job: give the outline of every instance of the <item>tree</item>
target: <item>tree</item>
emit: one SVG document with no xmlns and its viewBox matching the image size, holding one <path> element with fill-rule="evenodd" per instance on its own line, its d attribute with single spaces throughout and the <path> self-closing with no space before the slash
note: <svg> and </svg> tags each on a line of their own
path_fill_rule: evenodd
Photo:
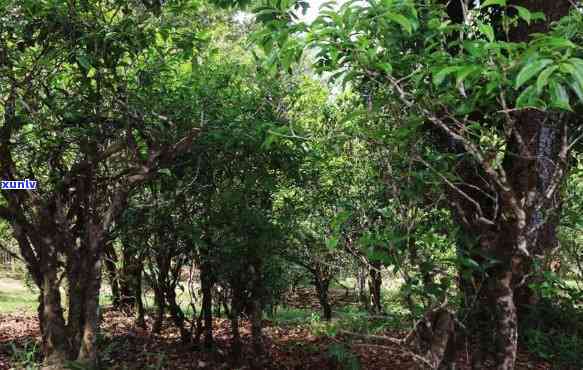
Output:
<svg viewBox="0 0 583 370">
<path fill-rule="evenodd" d="M 0 144 L 0 170 L 3 179 L 37 179 L 41 192 L 2 192 L 3 202 L 0 208 L 0 216 L 9 222 L 32 277 L 40 291 L 39 318 L 43 340 L 42 348 L 46 367 L 62 368 L 67 360 L 77 360 L 90 366 L 97 366 L 97 335 L 102 256 L 109 231 L 119 218 L 131 191 L 156 175 L 157 169 L 173 161 L 177 153 L 186 152 L 198 130 L 189 118 L 167 116 L 151 110 L 136 90 L 145 84 L 144 75 L 132 67 L 131 60 L 141 60 L 146 70 L 155 46 L 156 34 L 166 26 L 162 18 L 156 23 L 147 10 L 136 4 L 101 1 L 81 4 L 66 3 L 10 2 L 0 9 L 3 23 L 0 33 L 2 49 L 1 67 L 2 129 Z M 62 280 L 67 282 L 68 309 L 65 320 L 59 290 Z"/>
<path fill-rule="evenodd" d="M 461 226 L 471 231 L 476 240 L 475 250 L 465 257 L 482 256 L 475 264 L 486 276 L 479 294 L 491 302 L 488 314 L 494 317 L 498 338 L 496 358 L 499 369 L 514 368 L 517 344 L 517 319 L 515 293 L 525 282 L 529 265 L 537 253 L 537 241 L 533 238 L 545 224 L 552 228 L 553 222 L 530 222 L 544 213 L 543 219 L 557 215 L 559 208 L 556 200 L 568 171 L 569 151 L 576 140 L 579 123 L 572 111 L 579 108 L 582 97 L 582 59 L 574 40 L 581 26 L 581 14 L 574 12 L 562 23 L 571 25 L 568 29 L 559 25 L 549 26 L 548 22 L 567 15 L 568 1 L 546 6 L 553 8 L 546 18 L 517 4 L 506 5 L 506 1 L 486 2 L 473 15 L 475 21 L 462 24 L 451 23 L 443 7 L 433 2 L 421 4 L 407 1 L 370 2 L 365 4 L 349 2 L 341 6 L 339 12 L 325 9 L 319 19 L 310 26 L 286 23 L 286 18 L 267 19 L 266 23 L 279 27 L 286 37 L 263 40 L 280 47 L 273 53 L 298 55 L 297 38 L 287 42 L 294 33 L 308 32 L 307 43 L 318 48 L 317 69 L 356 85 L 373 82 L 387 91 L 388 102 L 399 101 L 404 109 L 401 126 L 406 127 L 421 121 L 430 129 L 435 129 L 434 144 L 441 145 L 441 152 L 458 154 L 440 158 L 451 170 L 442 174 L 444 183 L 455 196 L 453 204 Z M 455 177 L 457 158 L 474 173 L 477 182 L 466 182 L 467 176 Z M 554 131 L 558 148 L 550 151 L 544 132 Z M 483 16 L 495 3 L 501 7 L 494 14 L 497 20 L 491 22 Z M 551 165 L 540 167 L 534 159 L 538 155 L 548 155 Z M 548 117 L 556 117 L 554 129 L 547 129 L 541 123 Z M 544 32 L 526 37 L 534 28 Z M 535 137 L 546 145 L 532 144 Z M 284 65 L 288 59 L 276 59 Z M 530 28 L 531 22 L 539 24 Z"/>
</svg>

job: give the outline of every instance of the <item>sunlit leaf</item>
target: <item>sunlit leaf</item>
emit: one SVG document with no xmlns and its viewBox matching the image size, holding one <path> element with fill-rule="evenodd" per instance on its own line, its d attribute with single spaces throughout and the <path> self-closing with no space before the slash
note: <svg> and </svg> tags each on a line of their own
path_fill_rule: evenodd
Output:
<svg viewBox="0 0 583 370">
<path fill-rule="evenodd" d="M 521 108 L 530 107 L 534 105 L 534 100 L 536 97 L 536 89 L 534 86 L 530 86 L 524 90 L 519 96 L 516 101 L 516 108 Z"/>
<path fill-rule="evenodd" d="M 403 29 L 403 30 L 409 34 L 411 34 L 413 30 L 413 24 L 404 16 L 400 14 L 394 13 L 389 13 L 385 16 L 394 22 L 399 24 Z"/>
<path fill-rule="evenodd" d="M 458 69 L 456 75 L 456 84 L 457 86 L 461 85 L 466 78 L 471 74 L 479 70 L 479 67 L 472 65 L 467 65 L 469 66 L 464 66 Z"/>
<path fill-rule="evenodd" d="M 551 94 L 551 100 L 550 105 L 553 107 L 570 111 L 573 111 L 570 105 L 569 98 L 566 88 L 560 83 L 554 81 L 550 81 L 549 85 Z"/>
<path fill-rule="evenodd" d="M 489 24 L 484 23 L 479 26 L 479 28 L 480 32 L 487 37 L 488 41 L 493 42 L 495 39 L 494 31 L 493 27 Z"/>
<path fill-rule="evenodd" d="M 485 8 L 487 7 L 496 5 L 501 6 L 506 6 L 507 4 L 507 0 L 486 0 L 481 4 L 481 8 Z"/>
<path fill-rule="evenodd" d="M 511 5 L 511 7 L 515 8 L 517 11 L 518 12 L 518 16 L 529 24 L 531 23 L 532 18 L 532 14 L 528 9 L 521 6 Z"/>
<path fill-rule="evenodd" d="M 523 67 L 519 73 L 516 78 L 516 87 L 517 89 L 536 75 L 546 67 L 552 63 L 553 63 L 553 59 L 541 59 L 530 63 Z"/>
<path fill-rule="evenodd" d="M 433 75 L 433 81 L 434 85 L 439 86 L 444 81 L 447 76 L 455 72 L 461 68 L 462 67 L 456 66 L 450 66 L 439 70 L 435 73 Z"/>
<path fill-rule="evenodd" d="M 539 75 L 537 79 L 536 87 L 538 95 L 539 94 L 541 94 L 545 86 L 548 84 L 549 78 L 559 67 L 557 66 L 552 66 L 543 70 Z"/>
</svg>

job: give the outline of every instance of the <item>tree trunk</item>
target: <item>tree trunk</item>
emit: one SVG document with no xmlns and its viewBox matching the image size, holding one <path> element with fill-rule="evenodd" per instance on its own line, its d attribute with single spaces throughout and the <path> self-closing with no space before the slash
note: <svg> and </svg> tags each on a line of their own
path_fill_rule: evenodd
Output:
<svg viewBox="0 0 583 370">
<path fill-rule="evenodd" d="M 200 343 L 200 338 L 204 330 L 203 319 L 204 311 L 205 310 L 201 309 L 199 314 L 197 318 L 196 316 L 196 312 L 193 313 L 193 320 L 196 321 L 196 325 L 194 337 L 195 344 L 198 346 Z"/>
<path fill-rule="evenodd" d="M 117 268 L 116 267 L 117 260 L 117 256 L 113 247 L 112 243 L 107 243 L 105 250 L 105 256 L 104 260 L 105 266 L 107 270 L 107 275 L 110 283 L 112 298 L 112 304 L 115 309 L 120 310 L 121 308 L 121 296 L 120 287 Z"/>
<path fill-rule="evenodd" d="M 151 277 L 151 281 L 154 292 L 156 305 L 158 309 L 156 319 L 152 329 L 154 333 L 159 333 L 163 325 L 165 309 L 166 309 L 165 286 L 170 267 L 170 262 L 168 257 L 164 250 L 159 249 L 155 253 L 155 261 L 150 260 L 152 276 Z"/>
<path fill-rule="evenodd" d="M 86 280 L 86 285 L 84 305 L 84 317 L 82 329 L 82 338 L 79 353 L 77 360 L 87 368 L 98 368 L 98 359 L 97 338 L 98 334 L 100 317 L 99 312 L 99 295 L 101 283 L 101 259 L 99 255 L 95 255 L 90 267 L 85 276 Z"/>
<path fill-rule="evenodd" d="M 493 292 L 492 300 L 495 305 L 496 315 L 496 329 L 497 349 L 496 353 L 497 367 L 498 370 L 513 370 L 516 362 L 518 337 L 518 328 L 516 307 L 514 301 L 514 297 L 512 283 L 513 272 L 510 268 L 499 273 L 496 277 L 496 287 Z"/>
<path fill-rule="evenodd" d="M 415 328 L 415 343 L 418 351 L 431 365 L 431 369 L 455 369 L 456 351 L 457 340 L 456 335 L 455 314 L 442 306 L 438 306 L 427 311 L 422 319 L 418 322 Z"/>
<path fill-rule="evenodd" d="M 122 249 L 122 268 L 119 277 L 120 302 L 119 307 L 121 311 L 129 312 L 136 308 L 138 297 L 141 293 L 141 281 L 137 281 L 141 278 L 143 267 L 143 263 L 140 258 L 135 256 L 137 250 L 124 242 Z"/>
<path fill-rule="evenodd" d="M 142 328 L 146 328 L 145 317 L 145 311 L 142 296 L 142 275 L 143 265 L 140 260 L 138 267 L 138 269 L 133 281 L 132 280 L 133 291 L 135 295 L 136 300 L 137 312 L 136 325 Z"/>
<path fill-rule="evenodd" d="M 200 273 L 202 296 L 202 310 L 204 321 L 204 344 L 207 349 L 212 349 L 214 345 L 213 334 L 213 326 L 212 303 L 212 289 L 213 283 L 209 264 L 206 261 L 202 264 Z"/>
<path fill-rule="evenodd" d="M 366 268 L 363 266 L 359 266 L 357 273 L 357 289 L 358 293 L 359 301 L 362 307 L 367 311 L 369 310 L 370 302 L 369 295 L 368 297 L 366 286 Z"/>
<path fill-rule="evenodd" d="M 93 253 L 91 259 L 84 255 L 70 255 L 67 268 L 68 290 L 68 317 L 66 326 L 64 320 L 57 275 L 56 264 L 48 264 L 43 272 L 43 283 L 41 287 L 42 304 L 39 310 L 39 318 L 43 339 L 44 369 L 62 369 L 67 361 L 77 360 L 87 368 L 98 368 L 98 362 L 96 342 L 99 322 L 99 294 L 101 279 L 101 258 L 99 245 L 100 239 L 98 235 L 96 240 L 91 240 Z M 79 271 L 84 271 L 83 275 Z"/>
<path fill-rule="evenodd" d="M 551 215 L 544 215 L 542 210 L 536 210 L 530 215 L 527 228 L 537 227 L 538 229 L 529 236 L 528 241 L 533 259 L 525 261 L 523 265 L 515 279 L 520 281 L 526 274 L 532 274 L 516 291 L 515 300 L 520 316 L 526 315 L 538 302 L 539 298 L 534 290 L 530 288 L 530 284 L 542 280 L 542 273 L 533 273 L 534 259 L 538 259 L 543 269 L 548 271 L 549 267 L 545 265 L 545 261 L 559 246 L 557 230 L 559 224 L 560 204 L 560 198 L 558 193 L 552 200 L 548 208 L 555 210 Z M 536 159 L 532 165 L 532 172 L 536 173 L 536 190 L 541 194 L 547 191 L 554 171 L 554 164 L 557 160 L 559 136 L 556 128 L 547 126 L 543 123 L 548 115 L 538 112 L 530 112 L 529 116 L 522 114 L 521 118 L 538 123 L 536 130 L 538 134 L 531 149 L 536 153 Z"/>
<path fill-rule="evenodd" d="M 232 337 L 231 344 L 231 355 L 232 361 L 234 366 L 238 367 L 241 359 L 241 341 L 239 327 L 239 319 L 241 312 L 242 302 L 241 298 L 242 294 L 241 290 L 239 286 L 239 282 L 233 282 L 232 284 L 233 294 L 231 304 L 231 310 L 230 312 Z"/>
<path fill-rule="evenodd" d="M 144 304 L 142 297 L 142 283 L 144 267 L 142 254 L 135 255 L 135 252 L 125 243 L 123 243 L 122 252 L 122 268 L 118 276 L 120 291 L 120 310 L 129 313 L 136 311 L 136 325 L 142 328 L 146 329 Z"/>
<path fill-rule="evenodd" d="M 370 294 L 372 302 L 371 309 L 373 313 L 378 314 L 382 314 L 383 310 L 381 298 L 381 292 L 382 282 L 381 269 L 382 265 L 380 261 L 371 261 L 370 276 L 370 283 L 369 281 Z"/>
<path fill-rule="evenodd" d="M 83 281 L 84 277 L 81 271 L 84 270 L 81 265 L 81 257 L 79 251 L 75 251 L 68 257 L 67 274 L 67 281 L 68 285 L 67 296 L 68 313 L 67 324 L 67 331 L 70 344 L 70 358 L 77 358 L 82 338 L 82 328 L 84 324 L 84 314 L 83 310 L 84 304 L 84 292 Z"/>
<path fill-rule="evenodd" d="M 41 322 L 42 334 L 42 351 L 44 355 L 43 369 L 62 369 L 67 359 L 69 359 L 70 348 L 66 340 L 67 336 L 60 299 L 60 293 L 57 282 L 56 275 L 56 266 L 48 265 L 44 272 L 43 284 L 40 290 L 42 301 L 39 311 L 40 311 L 39 321 Z"/>
<path fill-rule="evenodd" d="M 231 357 L 232 361 L 235 366 L 239 365 L 241 358 L 242 348 L 240 336 L 239 325 L 239 312 L 235 312 L 234 309 L 231 314 L 231 328 L 232 332 L 231 347 Z"/>
<path fill-rule="evenodd" d="M 191 338 L 190 333 L 186 330 L 185 323 L 185 317 L 183 312 L 176 300 L 175 286 L 170 285 L 166 290 L 166 298 L 168 303 L 168 307 L 172 318 L 176 327 L 180 330 L 181 339 L 184 344 L 187 344 L 191 342 Z"/>
<path fill-rule="evenodd" d="M 163 325 L 165 309 L 166 305 L 165 304 L 164 294 L 160 286 L 153 286 L 154 294 L 154 298 L 157 306 L 156 317 L 152 328 L 152 332 L 158 334 L 161 330 Z"/>
<path fill-rule="evenodd" d="M 260 301 L 258 298 L 252 298 L 250 303 L 251 307 L 250 319 L 251 323 L 252 339 L 252 343 L 254 352 L 257 357 L 258 358 L 264 354 L 263 342 L 262 329 L 262 325 L 263 313 Z"/>
<path fill-rule="evenodd" d="M 323 311 L 323 316 L 326 321 L 330 321 L 332 317 L 332 311 L 331 306 L 329 302 L 329 283 L 330 283 L 329 279 L 322 277 L 318 272 L 314 276 L 314 282 L 320 305 Z"/>
<path fill-rule="evenodd" d="M 262 301 L 264 294 L 261 262 L 259 259 L 253 263 L 250 270 L 252 278 L 251 297 L 251 311 L 252 341 L 255 354 L 258 358 L 264 355 L 262 328 L 263 320 L 263 312 Z"/>
</svg>

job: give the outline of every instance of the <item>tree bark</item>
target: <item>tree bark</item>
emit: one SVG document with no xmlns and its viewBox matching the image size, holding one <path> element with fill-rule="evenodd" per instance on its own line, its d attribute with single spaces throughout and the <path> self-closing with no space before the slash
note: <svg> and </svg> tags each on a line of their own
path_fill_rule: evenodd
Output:
<svg viewBox="0 0 583 370">
<path fill-rule="evenodd" d="M 120 281 L 118 272 L 116 266 L 117 260 L 117 255 L 111 243 L 107 243 L 105 249 L 105 253 L 104 262 L 107 272 L 107 274 L 111 289 L 112 300 L 112 304 L 115 309 L 120 310 L 122 309 L 122 293 L 120 290 Z"/>
<path fill-rule="evenodd" d="M 175 325 L 180 331 L 181 339 L 184 344 L 187 344 L 191 342 L 191 337 L 189 332 L 185 326 L 185 317 L 183 312 L 176 300 L 175 286 L 169 286 L 166 290 L 166 297 L 170 313 Z"/>
<path fill-rule="evenodd" d="M 383 310 L 381 298 L 382 277 L 381 272 L 382 264 L 379 260 L 371 262 L 370 275 L 370 280 L 369 284 L 371 300 L 371 308 L 373 313 L 378 314 L 382 314 Z"/>
<path fill-rule="evenodd" d="M 154 293 L 154 297 L 156 304 L 157 308 L 156 315 L 152 329 L 152 332 L 158 334 L 161 330 L 163 325 L 165 309 L 166 307 L 165 303 L 164 294 L 160 286 L 153 286 Z"/>
<path fill-rule="evenodd" d="M 242 293 L 239 281 L 233 281 L 232 284 L 233 294 L 231 302 L 231 309 L 230 313 L 231 325 L 232 336 L 231 343 L 231 358 L 234 365 L 237 366 L 239 365 L 241 358 L 241 352 L 242 348 L 239 327 L 239 318 L 241 313 L 242 301 Z"/>
<path fill-rule="evenodd" d="M 250 267 L 251 277 L 252 277 L 251 296 L 251 323 L 253 348 L 257 358 L 261 357 L 264 353 L 262 327 L 263 329 L 263 309 L 262 300 L 264 296 L 264 292 L 262 270 L 262 264 L 260 259 L 258 257 Z"/>
<path fill-rule="evenodd" d="M 200 273 L 202 296 L 202 310 L 204 322 L 204 345 L 206 349 L 212 349 L 214 345 L 213 332 L 212 298 L 212 292 L 213 280 L 211 274 L 211 269 L 210 265 L 206 260 L 202 264 Z"/>
<path fill-rule="evenodd" d="M 153 326 L 153 333 L 159 333 L 163 325 L 164 317 L 166 306 L 165 287 L 170 268 L 170 259 L 165 249 L 161 244 L 161 238 L 158 238 L 158 242 L 160 243 L 154 253 L 153 262 L 150 258 L 151 274 L 151 283 L 154 291 L 156 306 L 157 304 L 157 312 L 156 319 Z"/>
<path fill-rule="evenodd" d="M 496 314 L 497 356 L 497 370 L 514 370 L 517 354 L 518 336 L 518 328 L 516 307 L 514 301 L 514 291 L 512 285 L 513 274 L 511 268 L 500 272 L 496 278 L 496 287 L 493 293 L 493 301 L 495 305 Z"/>
<path fill-rule="evenodd" d="M 418 351 L 429 363 L 431 369 L 455 369 L 456 351 L 456 334 L 455 315 L 442 305 L 429 310 L 417 324 L 415 328 L 415 343 Z"/>
<path fill-rule="evenodd" d="M 357 283 L 357 288 L 359 301 L 362 307 L 368 312 L 370 308 L 370 301 L 369 297 L 367 293 L 366 284 L 366 270 L 365 266 L 359 266 L 356 277 Z"/>
<path fill-rule="evenodd" d="M 67 338 L 64 318 L 60 298 L 60 292 L 58 287 L 56 269 L 56 265 L 48 265 L 44 270 L 44 276 L 40 292 L 42 299 L 40 317 L 42 332 L 42 351 L 44 355 L 43 368 L 50 369 L 61 369 L 65 362 L 70 357 L 70 349 L 66 339 Z"/>
<path fill-rule="evenodd" d="M 92 226 L 89 231 L 91 235 L 90 246 L 91 247 L 89 253 L 92 255 L 88 259 L 88 267 L 85 277 L 86 281 L 84 295 L 84 317 L 82 329 L 82 338 L 78 357 L 77 361 L 89 368 L 98 368 L 98 358 L 97 339 L 100 319 L 99 310 L 99 302 L 101 282 L 101 272 L 102 260 L 101 255 L 102 243 L 101 230 L 98 230 L 98 226 Z"/>
<path fill-rule="evenodd" d="M 521 316 L 527 314 L 531 308 L 538 303 L 539 299 L 535 291 L 530 288 L 531 283 L 542 280 L 541 273 L 534 273 L 534 260 L 538 259 L 543 269 L 548 270 L 550 266 L 545 266 L 544 262 L 559 246 L 557 231 L 559 225 L 560 203 L 560 196 L 558 192 L 553 198 L 547 208 L 553 210 L 551 214 L 547 215 L 541 210 L 534 210 L 528 217 L 528 228 L 537 228 L 537 230 L 529 235 L 528 242 L 533 259 L 525 260 L 520 270 L 515 271 L 515 280 L 520 281 L 525 275 L 530 274 L 524 283 L 516 289 L 515 300 L 517 309 Z M 545 193 L 549 187 L 554 170 L 554 164 L 558 158 L 560 135 L 555 128 L 548 126 L 545 122 L 550 116 L 541 112 L 526 112 L 519 116 L 521 128 L 536 124 L 531 130 L 535 132 L 531 141 L 531 151 L 536 153 L 536 159 L 530 162 L 530 172 L 534 175 L 532 187 L 533 190 L 541 194 Z"/>
<path fill-rule="evenodd" d="M 323 312 L 323 316 L 326 321 L 330 321 L 332 317 L 332 311 L 331 306 L 329 300 L 329 286 L 330 280 L 327 278 L 320 275 L 322 274 L 316 273 L 314 275 L 314 282 L 319 301 Z"/>
<path fill-rule="evenodd" d="M 79 251 L 73 251 L 69 257 L 67 268 L 67 277 L 68 289 L 67 293 L 68 305 L 67 332 L 71 347 L 70 358 L 76 358 L 80 347 L 82 336 L 82 331 L 84 316 L 83 309 L 84 305 L 83 296 L 83 278 L 81 271 L 84 270 L 81 265 L 81 257 Z"/>
<path fill-rule="evenodd" d="M 141 261 L 137 261 L 138 265 L 136 272 L 132 281 L 132 285 L 134 294 L 135 294 L 137 310 L 136 325 L 142 328 L 146 328 L 145 317 L 145 310 L 142 297 L 142 277 L 143 265 Z"/>
</svg>

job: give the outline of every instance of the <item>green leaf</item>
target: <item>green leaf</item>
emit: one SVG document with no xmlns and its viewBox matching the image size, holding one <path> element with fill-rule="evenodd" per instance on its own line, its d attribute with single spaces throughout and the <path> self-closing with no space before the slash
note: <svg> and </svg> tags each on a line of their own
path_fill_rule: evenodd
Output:
<svg viewBox="0 0 583 370">
<path fill-rule="evenodd" d="M 403 30 L 409 34 L 411 34 L 413 30 L 413 26 L 411 22 L 404 16 L 400 14 L 394 13 L 388 13 L 386 16 L 391 20 L 394 22 L 399 24 L 403 29 Z"/>
<path fill-rule="evenodd" d="M 474 260 L 470 258 L 466 257 L 461 257 L 460 260 L 462 266 L 469 268 L 473 270 L 481 270 L 481 268 L 479 264 Z"/>
<path fill-rule="evenodd" d="M 482 41 L 470 40 L 465 40 L 463 44 L 464 49 L 472 56 L 476 57 L 481 57 L 484 53 L 484 46 Z M 491 37 L 494 37 L 493 33 Z"/>
<path fill-rule="evenodd" d="M 522 68 L 518 75 L 516 79 L 516 89 L 520 88 L 524 83 L 528 81 L 550 64 L 553 63 L 553 59 L 540 59 L 528 64 Z"/>
<path fill-rule="evenodd" d="M 441 24 L 440 20 L 436 18 L 432 18 L 428 21 L 427 25 L 429 29 L 434 30 L 439 28 Z"/>
<path fill-rule="evenodd" d="M 484 8 L 490 6 L 498 5 L 499 6 L 505 6 L 507 5 L 507 1 L 505 0 L 487 0 L 479 7 Z"/>
<path fill-rule="evenodd" d="M 580 101 L 581 102 L 583 103 L 583 86 L 582 86 L 578 83 L 574 81 L 572 81 L 569 86 L 571 87 L 571 88 L 575 93 Z"/>
<path fill-rule="evenodd" d="M 559 83 L 554 81 L 550 81 L 549 85 L 551 94 L 551 100 L 550 105 L 553 107 L 570 111 L 572 111 L 569 101 L 569 97 L 566 89 L 563 85 Z"/>
<path fill-rule="evenodd" d="M 494 31 L 493 27 L 489 24 L 484 24 L 486 23 L 482 24 L 479 27 L 480 32 L 487 37 L 488 41 L 493 42 L 495 39 Z"/>
<path fill-rule="evenodd" d="M 461 68 L 458 66 L 450 66 L 444 68 L 440 70 L 436 73 L 434 73 L 433 80 L 434 85 L 438 86 L 444 81 L 447 76 L 455 72 Z"/>
<path fill-rule="evenodd" d="M 542 37 L 532 42 L 535 44 L 539 47 L 544 46 L 546 46 L 556 48 L 576 48 L 576 45 L 574 43 L 567 39 L 559 37 Z"/>
<path fill-rule="evenodd" d="M 271 133 L 267 135 L 267 136 L 263 143 L 262 142 L 261 148 L 265 150 L 269 150 L 276 139 L 278 137 L 272 133 Z"/>
<path fill-rule="evenodd" d="M 86 70 L 88 70 L 92 67 L 91 63 L 89 59 L 86 55 L 82 54 L 78 55 L 76 59 L 77 59 L 78 63 Z"/>
<path fill-rule="evenodd" d="M 335 249 L 337 246 L 339 241 L 337 237 L 332 237 L 326 240 L 326 246 L 330 249 Z"/>
<path fill-rule="evenodd" d="M 511 5 L 511 7 L 515 8 L 518 12 L 518 16 L 529 24 L 531 23 L 532 19 L 532 14 L 528 9 L 521 6 Z"/>
<path fill-rule="evenodd" d="M 159 170 L 158 169 L 158 173 L 163 174 L 167 176 L 171 176 L 172 175 L 170 169 L 166 168 L 164 168 Z"/>
<path fill-rule="evenodd" d="M 529 107 L 535 105 L 533 100 L 537 97 L 536 92 L 536 90 L 534 86 L 530 86 L 524 90 L 519 96 L 516 101 L 516 108 L 524 108 Z"/>
<path fill-rule="evenodd" d="M 548 83 L 549 77 L 560 67 L 556 66 L 552 66 L 543 70 L 539 75 L 537 79 L 536 87 L 537 91 L 537 94 L 541 94 L 543 89 Z"/>
<path fill-rule="evenodd" d="M 325 10 L 334 10 L 335 6 L 337 5 L 336 1 L 329 1 L 322 3 L 319 8 L 320 11 Z"/>
<path fill-rule="evenodd" d="M 334 83 L 338 78 L 342 76 L 346 73 L 344 70 L 340 70 L 330 75 L 330 76 L 328 79 L 328 80 L 330 83 Z"/>
<path fill-rule="evenodd" d="M 567 61 L 569 61 L 571 66 L 572 66 L 569 71 L 569 72 L 574 79 L 579 85 L 583 90 L 583 60 L 576 58 L 571 58 Z"/>
<path fill-rule="evenodd" d="M 467 77 L 471 74 L 479 69 L 480 68 L 473 65 L 467 65 L 469 66 L 464 66 L 459 69 L 456 74 L 456 86 L 460 86 Z"/>
<path fill-rule="evenodd" d="M 343 79 L 342 82 L 342 89 L 345 89 L 347 84 L 352 81 L 356 80 L 359 76 L 357 72 L 353 71 L 351 71 L 346 74 L 345 74 Z"/>
<path fill-rule="evenodd" d="M 280 11 L 277 9 L 264 8 L 266 9 L 264 9 L 256 12 L 255 15 L 256 19 L 260 22 L 266 23 L 277 20 L 278 16 L 282 15 Z"/>
<path fill-rule="evenodd" d="M 583 59 L 577 58 L 569 58 L 568 61 L 569 62 L 574 65 L 577 69 L 583 72 Z"/>
<path fill-rule="evenodd" d="M 546 15 L 542 12 L 531 12 L 531 19 L 532 21 L 536 21 L 540 20 L 541 21 L 545 21 L 546 19 Z"/>
<path fill-rule="evenodd" d="M 381 63 L 377 64 L 377 68 L 381 69 L 381 70 L 387 74 L 391 74 L 393 69 L 391 64 L 386 62 L 385 63 Z"/>
</svg>

